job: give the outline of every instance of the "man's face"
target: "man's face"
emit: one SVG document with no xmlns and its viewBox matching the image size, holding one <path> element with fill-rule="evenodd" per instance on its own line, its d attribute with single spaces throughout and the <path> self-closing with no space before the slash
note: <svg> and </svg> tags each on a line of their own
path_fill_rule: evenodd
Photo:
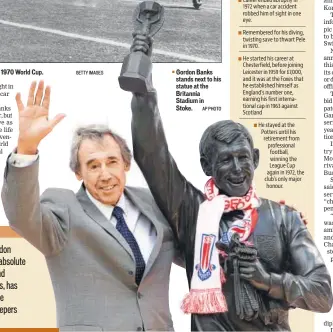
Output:
<svg viewBox="0 0 333 332">
<path fill-rule="evenodd" d="M 93 197 L 102 203 L 109 205 L 116 205 L 124 190 L 126 179 L 126 173 L 129 169 L 129 165 L 126 165 L 122 157 L 120 148 L 116 141 L 109 135 L 105 135 L 100 141 L 87 139 L 83 140 L 79 149 L 78 156 L 80 165 L 80 169 L 76 176 L 78 180 L 83 180 L 85 187 Z"/>
<path fill-rule="evenodd" d="M 255 169 L 257 165 L 258 155 L 258 150 L 252 151 L 249 142 L 244 138 L 240 136 L 229 144 L 218 142 L 214 142 L 214 153 L 211 161 L 212 173 L 212 177 L 214 178 L 215 184 L 220 190 L 224 194 L 237 197 L 244 196 L 248 191 L 252 183 Z"/>
</svg>

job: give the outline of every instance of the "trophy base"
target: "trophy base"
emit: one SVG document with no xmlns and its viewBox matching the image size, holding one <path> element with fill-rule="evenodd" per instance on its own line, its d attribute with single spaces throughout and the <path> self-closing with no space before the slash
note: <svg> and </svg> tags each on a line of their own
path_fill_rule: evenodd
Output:
<svg viewBox="0 0 333 332">
<path fill-rule="evenodd" d="M 152 64 L 150 59 L 147 55 L 142 52 L 134 52 L 126 56 L 123 63 L 121 70 L 120 76 L 118 78 L 119 84 L 121 89 L 135 93 L 141 93 L 143 94 L 148 92 L 152 89 L 151 84 L 151 78 Z"/>
</svg>

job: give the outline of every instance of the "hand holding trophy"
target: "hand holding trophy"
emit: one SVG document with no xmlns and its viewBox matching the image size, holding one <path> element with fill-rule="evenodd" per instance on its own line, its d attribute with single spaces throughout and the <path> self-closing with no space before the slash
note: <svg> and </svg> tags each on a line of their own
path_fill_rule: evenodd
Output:
<svg viewBox="0 0 333 332">
<path fill-rule="evenodd" d="M 152 89 L 151 82 L 152 63 L 150 57 L 152 49 L 152 37 L 159 31 L 163 24 L 164 20 L 164 9 L 161 5 L 154 1 L 144 1 L 136 7 L 133 18 L 134 22 L 133 43 L 131 49 L 131 53 L 125 57 L 122 67 L 120 75 L 118 79 L 121 89 L 135 93 L 145 94 Z"/>
</svg>

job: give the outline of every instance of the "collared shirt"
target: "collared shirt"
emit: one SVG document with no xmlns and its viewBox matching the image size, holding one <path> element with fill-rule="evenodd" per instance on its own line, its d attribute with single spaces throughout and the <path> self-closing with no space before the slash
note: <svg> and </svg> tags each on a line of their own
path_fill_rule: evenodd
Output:
<svg viewBox="0 0 333 332">
<path fill-rule="evenodd" d="M 139 218 L 140 214 L 139 210 L 123 193 L 120 198 L 117 204 L 124 212 L 124 217 L 127 225 L 129 229 L 133 234 L 140 248 L 143 257 L 146 264 L 156 241 L 156 231 L 151 221 L 146 218 Z M 97 200 L 86 190 L 87 195 L 105 217 L 111 222 L 114 227 L 116 228 L 117 220 L 112 214 L 114 206 L 104 204 Z"/>
<path fill-rule="evenodd" d="M 151 221 L 144 217 L 139 218 L 141 213 L 137 207 L 123 193 L 118 201 L 117 206 L 121 207 L 124 212 L 124 217 L 128 227 L 133 234 L 137 241 L 146 264 L 148 260 L 156 241 L 157 234 L 154 226 Z M 92 202 L 107 219 L 110 220 L 111 224 L 116 228 L 117 221 L 115 217 L 111 215 L 115 206 L 103 204 L 92 196 L 86 188 L 87 195 Z M 13 152 L 9 158 L 9 162 L 16 167 L 26 167 L 30 165 L 38 158 L 38 154 L 34 155 L 27 155 L 17 154 Z"/>
</svg>

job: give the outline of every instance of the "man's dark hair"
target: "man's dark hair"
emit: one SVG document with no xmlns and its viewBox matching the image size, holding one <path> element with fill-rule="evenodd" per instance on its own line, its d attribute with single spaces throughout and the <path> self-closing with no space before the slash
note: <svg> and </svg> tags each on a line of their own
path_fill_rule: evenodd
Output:
<svg viewBox="0 0 333 332">
<path fill-rule="evenodd" d="M 212 153 L 214 153 L 214 142 L 219 142 L 229 144 L 239 137 L 242 137 L 248 141 L 252 151 L 254 148 L 254 146 L 252 137 L 248 130 L 241 124 L 235 122 L 231 120 L 223 120 L 215 123 L 209 126 L 204 132 L 200 141 L 199 147 L 200 153 L 200 157 L 209 160 L 211 160 Z"/>
</svg>

